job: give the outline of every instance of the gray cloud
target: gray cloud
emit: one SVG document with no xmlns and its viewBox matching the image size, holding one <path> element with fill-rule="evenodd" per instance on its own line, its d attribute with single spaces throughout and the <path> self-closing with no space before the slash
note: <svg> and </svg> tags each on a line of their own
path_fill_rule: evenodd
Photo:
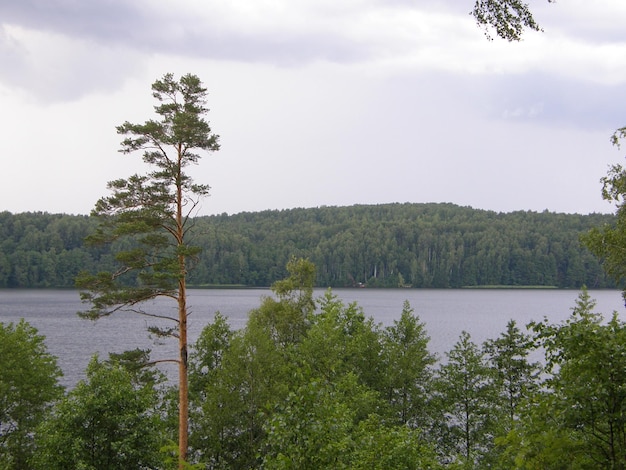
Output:
<svg viewBox="0 0 626 470">
<path fill-rule="evenodd" d="M 175 4 L 123 0 L 79 1 L 45 0 L 0 0 L 1 23 L 56 35 L 46 50 L 46 44 L 29 45 L 0 28 L 0 57 L 5 65 L 0 72 L 0 77 L 5 83 L 23 88 L 47 100 L 64 100 L 78 98 L 93 90 L 113 90 L 129 77 L 141 73 L 144 59 L 155 54 L 269 64 L 288 67 L 295 67 L 317 61 L 348 63 L 368 60 L 390 52 L 365 35 L 349 35 L 345 31 L 359 14 L 359 9 L 389 8 L 407 14 L 418 9 L 456 16 L 467 15 L 474 2 L 454 0 L 370 0 L 361 5 L 336 5 L 319 8 L 307 23 L 295 4 L 289 3 L 283 8 L 305 23 L 292 25 L 286 16 L 268 14 L 268 18 L 239 17 L 223 3 L 206 1 L 200 15 Z M 441 72 L 437 79 L 461 100 L 471 101 L 490 118 L 524 121 L 541 121 L 573 126 L 600 128 L 621 122 L 625 92 L 620 84 L 598 84 L 567 76 L 567 70 L 560 76 L 546 72 L 529 72 L 473 75 Z M 581 32 L 599 42 L 623 38 L 625 34 L 615 28 L 605 28 L 595 19 L 581 22 L 576 9 L 568 9 L 544 1 L 532 6 L 547 30 L 573 34 Z M 397 79 L 419 82 L 421 75 L 413 70 Z M 404 47 L 421 47 L 413 43 Z"/>
<path fill-rule="evenodd" d="M 137 8 L 137 3 L 120 0 L 92 1 L 81 1 L 73 2 L 58 0 L 22 0 L 18 2 L 10 0 L 1 0 L 0 5 L 0 15 L 3 23 L 16 24 L 32 29 L 40 30 L 109 43 L 126 43 L 134 39 L 136 28 L 149 24 L 154 19 L 145 14 L 150 10 Z"/>
<path fill-rule="evenodd" d="M 352 62 L 363 59 L 372 54 L 370 45 L 357 43 L 344 35 L 328 28 L 292 28 L 287 24 L 263 24 L 258 29 L 221 24 L 220 12 L 212 13 L 215 3 L 207 2 L 202 16 L 197 17 L 182 8 L 160 9 L 150 2 L 144 3 L 118 0 L 74 2 L 54 0 L 0 0 L 0 58 L 5 66 L 0 73 L 0 79 L 5 83 L 25 89 L 41 99 L 49 101 L 79 98 L 91 90 L 113 89 L 141 70 L 143 60 L 155 54 L 204 59 L 229 60 L 254 63 L 265 63 L 288 67 L 297 66 L 319 60 L 335 62 Z M 29 43 L 29 36 L 33 34 L 52 34 L 49 40 Z M 12 27 L 24 28 L 26 38 L 15 37 L 7 31 Z"/>
<path fill-rule="evenodd" d="M 120 0 L 73 2 L 49 0 L 23 0 L 19 2 L 3 0 L 0 4 L 0 16 L 4 24 L 15 24 L 27 28 L 54 33 L 89 41 L 102 45 L 121 47 L 153 53 L 173 53 L 191 57 L 239 60 L 256 62 L 260 61 L 288 65 L 322 59 L 337 61 L 349 61 L 364 57 L 367 53 L 362 45 L 356 44 L 343 36 L 328 30 L 318 31 L 313 27 L 303 30 L 294 30 L 285 25 L 275 25 L 262 31 L 256 31 L 233 27 L 224 27 L 218 14 L 212 15 L 213 2 L 206 2 L 202 18 L 195 17 L 192 12 L 178 11 L 173 4 L 171 9 L 159 11 L 149 2 L 145 4 Z"/>
</svg>

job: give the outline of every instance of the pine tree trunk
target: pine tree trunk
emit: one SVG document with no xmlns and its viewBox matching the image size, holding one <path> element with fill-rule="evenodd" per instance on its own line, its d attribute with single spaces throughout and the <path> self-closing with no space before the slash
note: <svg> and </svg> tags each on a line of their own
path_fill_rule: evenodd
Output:
<svg viewBox="0 0 626 470">
<path fill-rule="evenodd" d="M 186 296 L 186 289 L 185 280 L 184 278 L 179 281 L 179 348 L 180 352 L 179 375 L 179 469 L 182 469 L 187 458 L 188 440 L 188 392 L 187 349 L 187 319 Z"/>
<path fill-rule="evenodd" d="M 178 257 L 180 278 L 179 276 L 178 302 L 179 316 L 179 353 L 180 351 L 179 364 L 179 469 L 182 470 L 187 459 L 188 443 L 188 409 L 189 405 L 188 400 L 188 376 L 187 345 L 187 318 L 186 295 L 186 256 L 179 253 Z M 178 146 L 178 160 L 176 184 L 177 189 L 176 202 L 177 207 L 176 214 L 177 241 L 180 248 L 184 244 L 183 203 L 182 178 L 182 157 L 183 149 L 181 143 Z"/>
</svg>

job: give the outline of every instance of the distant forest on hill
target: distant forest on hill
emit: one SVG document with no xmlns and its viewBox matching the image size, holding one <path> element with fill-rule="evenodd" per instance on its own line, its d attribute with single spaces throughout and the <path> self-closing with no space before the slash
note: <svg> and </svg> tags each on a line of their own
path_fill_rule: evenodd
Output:
<svg viewBox="0 0 626 470">
<path fill-rule="evenodd" d="M 192 285 L 265 287 L 287 276 L 285 266 L 291 257 L 309 258 L 317 267 L 317 287 L 394 287 L 439 288 L 481 286 L 551 286 L 563 288 L 579 288 L 583 285 L 593 288 L 614 287 L 614 283 L 606 277 L 598 260 L 580 245 L 579 237 L 593 227 L 614 222 L 614 215 L 596 214 L 585 215 L 524 211 L 501 213 L 448 204 L 412 204 L 408 203 L 280 210 L 198 217 L 193 220 L 194 243 L 203 249 L 188 279 Z M 0 217 L 0 287 L 73 287 L 75 276 L 82 270 L 94 272 L 115 267 L 114 249 L 95 249 L 84 246 L 84 237 L 94 230 L 98 222 L 91 217 L 60 214 L 1 212 Z"/>
</svg>

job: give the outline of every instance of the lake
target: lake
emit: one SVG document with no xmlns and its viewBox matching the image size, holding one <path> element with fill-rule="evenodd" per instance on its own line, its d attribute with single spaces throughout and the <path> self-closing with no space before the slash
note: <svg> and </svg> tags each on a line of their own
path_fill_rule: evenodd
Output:
<svg viewBox="0 0 626 470">
<path fill-rule="evenodd" d="M 449 351 L 464 330 L 470 333 L 474 342 L 479 343 L 498 336 L 504 331 L 508 321 L 513 318 L 522 329 L 528 322 L 546 317 L 553 323 L 558 323 L 569 316 L 579 294 L 576 290 L 532 289 L 336 289 L 332 292 L 346 303 L 355 302 L 363 308 L 365 315 L 386 327 L 400 317 L 404 301 L 408 300 L 425 326 L 431 338 L 430 351 L 442 357 Z M 135 348 L 152 349 L 154 359 L 175 357 L 176 345 L 170 339 L 159 345 L 149 338 L 146 330 L 149 320 L 139 315 L 119 313 L 95 322 L 78 318 L 76 312 L 85 308 L 75 290 L 0 290 L 0 323 L 17 323 L 22 317 L 45 336 L 49 352 L 57 357 L 64 374 L 62 384 L 71 387 L 84 376 L 84 370 L 92 355 L 97 352 L 105 359 L 109 352 L 119 352 Z M 245 326 L 249 311 L 259 306 L 262 298 L 272 294 L 268 289 L 194 289 L 189 291 L 189 341 L 194 342 L 204 326 L 212 320 L 217 310 L 227 317 L 233 329 Z M 626 319 L 626 311 L 620 290 L 591 290 L 589 295 L 597 301 L 596 310 L 608 318 L 615 310 Z M 151 312 L 176 314 L 176 305 L 165 299 L 159 299 L 147 305 Z M 163 365 L 168 376 L 174 376 L 175 365 Z M 316 299 L 325 293 L 322 288 L 315 291 Z"/>
</svg>

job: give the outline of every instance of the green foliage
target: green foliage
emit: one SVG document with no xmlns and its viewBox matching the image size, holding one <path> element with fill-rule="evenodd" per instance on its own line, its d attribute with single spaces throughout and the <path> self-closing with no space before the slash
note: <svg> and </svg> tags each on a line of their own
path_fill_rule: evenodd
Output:
<svg viewBox="0 0 626 470">
<path fill-rule="evenodd" d="M 484 28 L 486 36 L 491 39 L 489 32 L 492 28 L 500 38 L 510 41 L 520 41 L 522 33 L 527 29 L 535 31 L 541 31 L 541 29 L 535 20 L 527 4 L 520 0 L 476 0 L 474 7 L 471 13 L 478 25 Z M 556 0 L 547 0 L 551 2 Z"/>
<path fill-rule="evenodd" d="M 292 258 L 287 265 L 289 275 L 286 279 L 275 282 L 271 288 L 278 300 L 271 297 L 264 298 L 260 307 L 250 312 L 249 327 L 262 329 L 278 345 L 283 348 L 296 343 L 302 338 L 309 326 L 315 306 L 313 299 L 313 287 L 315 279 L 315 267 L 309 260 Z"/>
<path fill-rule="evenodd" d="M 56 383 L 61 374 L 54 357 L 47 352 L 43 336 L 38 335 L 37 330 L 21 319 L 17 325 L 0 323 L 0 467 L 7 470 L 18 469 L 26 469 L 30 467 L 30 460 L 33 450 L 33 432 L 41 421 L 48 406 L 62 395 L 62 388 Z"/>
<path fill-rule="evenodd" d="M 590 470 L 602 468 L 612 468 L 600 465 L 589 456 L 576 435 L 576 431 L 563 425 L 562 416 L 554 403 L 555 395 L 549 391 L 538 395 L 531 399 L 515 428 L 505 436 L 496 439 L 500 453 L 498 463 L 494 468 L 503 468 L 519 470 Z"/>
<path fill-rule="evenodd" d="M 626 467 L 626 324 L 615 314 L 607 321 L 594 311 L 595 303 L 583 289 L 568 319 L 557 325 L 546 320 L 529 324 L 532 334 L 523 333 L 512 320 L 500 336 L 486 341 L 479 348 L 465 331 L 436 369 L 425 328 L 407 302 L 398 320 L 389 326 L 376 325 L 356 304 L 344 305 L 330 290 L 320 299 L 311 298 L 314 271 L 309 260 L 292 259 L 289 277 L 273 286 L 275 298 L 265 298 L 244 329 L 234 331 L 220 313 L 203 330 L 189 357 L 190 399 L 190 451 L 181 465 L 179 451 L 170 440 L 176 434 L 175 405 L 168 411 L 160 375 L 145 367 L 149 364 L 149 351 L 137 350 L 112 355 L 108 361 L 91 360 L 86 378 L 47 414 L 31 422 L 28 438 L 35 437 L 34 447 L 20 448 L 25 464 L 1 461 L 7 468 L 183 468 L 244 469 L 253 468 L 345 468 L 356 469 L 397 468 L 618 469 Z M 542 369 L 529 359 L 537 348 L 546 354 Z M 30 393 L 33 386 L 16 375 L 15 390 Z M 15 348 L 16 344 L 4 340 L 0 346 Z M 6 401 L 25 396 L 18 393 Z"/>
<path fill-rule="evenodd" d="M 578 289 L 584 284 L 594 288 L 611 287 L 616 284 L 603 273 L 599 260 L 580 244 L 580 236 L 594 227 L 614 224 L 615 216 L 598 214 L 586 215 L 524 212 L 498 213 L 445 204 L 387 204 L 375 206 L 327 207 L 189 218 L 187 227 L 194 230 L 193 246 L 203 248 L 201 253 L 190 251 L 188 281 L 195 285 L 229 285 L 268 286 L 289 275 L 285 265 L 294 257 L 308 259 L 318 268 L 314 285 L 325 287 L 349 287 L 364 284 L 371 287 L 450 287 L 500 285 L 539 285 Z M 141 244 L 136 237 L 122 237 L 110 245 L 86 246 L 81 240 L 96 229 L 98 221 L 89 217 L 42 214 L 11 214 L 4 212 L 0 217 L 0 287 L 72 287 L 77 274 L 83 270 L 93 275 L 99 272 L 114 273 L 121 267 L 114 254 L 162 244 L 162 234 L 153 233 Z M 137 285 L 139 269 L 126 272 L 115 281 L 130 286 Z M 165 275 L 159 282 L 166 284 L 175 280 Z M 167 264 L 162 264 L 156 268 L 167 273 Z M 136 263 L 139 259 L 126 257 L 121 260 Z M 158 279 L 150 274 L 143 282 Z M 102 283 L 111 279 L 103 276 Z"/>
<path fill-rule="evenodd" d="M 213 322 L 205 327 L 191 350 L 189 366 L 190 396 L 190 446 L 197 461 L 204 462 L 212 468 L 234 468 L 240 454 L 240 450 L 244 445 L 239 438 L 239 433 L 245 406 L 240 399 L 239 388 L 242 384 L 243 369 L 239 367 L 239 356 L 235 354 L 238 344 L 231 350 L 232 344 L 237 333 L 232 331 L 226 319 L 218 311 Z"/>
<path fill-rule="evenodd" d="M 428 350 L 429 337 L 426 332 L 425 324 L 420 322 L 409 303 L 405 301 L 400 319 L 394 321 L 393 325 L 384 330 L 382 348 L 384 360 L 385 379 L 383 394 L 394 411 L 398 423 L 423 428 L 427 427 L 428 413 L 427 407 L 430 397 L 433 375 L 432 367 L 437 360 Z"/>
<path fill-rule="evenodd" d="M 0 215 L 0 287 L 50 287 L 73 286 L 76 274 L 81 270 L 94 271 L 98 263 L 106 263 L 106 254 L 99 252 L 86 250 L 83 244 L 84 237 L 95 227 L 95 221 L 87 217 L 40 213 L 26 213 L 13 215 L 3 211 Z"/>
<path fill-rule="evenodd" d="M 622 165 L 616 164 L 610 167 L 607 175 L 601 179 L 602 185 L 602 195 L 603 199 L 616 205 L 615 219 L 596 226 L 583 236 L 583 242 L 588 249 L 599 258 L 606 273 L 620 285 L 626 278 L 626 257 L 624 248 L 626 244 L 626 170 Z M 626 138 L 626 126 L 616 130 L 611 137 L 611 142 L 619 148 L 621 139 Z M 626 300 L 626 288 L 623 293 Z"/>
<path fill-rule="evenodd" d="M 304 366 L 307 376 L 332 383 L 347 374 L 352 373 L 359 378 L 360 383 L 379 392 L 384 386 L 383 375 L 384 371 L 380 330 L 371 318 L 366 318 L 362 310 L 356 303 L 344 305 L 330 290 L 319 300 L 320 310 L 312 319 L 312 325 L 297 351 Z"/>
<path fill-rule="evenodd" d="M 270 404 L 288 397 L 292 369 L 289 359 L 292 350 L 306 334 L 314 307 L 313 294 L 314 266 L 306 260 L 292 259 L 287 267 L 291 275 L 271 288 L 278 298 L 265 297 L 260 307 L 250 312 L 250 317 L 245 330 L 233 332 L 222 315 L 216 314 L 214 322 L 204 328 L 190 356 L 190 387 L 191 445 L 194 458 L 214 468 L 248 468 L 259 464 L 259 453 L 264 441 L 267 410 Z"/>
<path fill-rule="evenodd" d="M 498 425 L 502 428 L 498 433 L 507 434 L 521 415 L 523 403 L 537 391 L 541 366 L 538 362 L 529 362 L 529 355 L 535 351 L 535 345 L 530 335 L 521 332 L 514 321 L 510 320 L 507 325 L 507 329 L 498 338 L 486 341 L 483 346 L 494 374 L 495 385 L 499 393 L 500 402 L 494 402 L 494 407 L 500 408 L 501 416 Z"/>
<path fill-rule="evenodd" d="M 354 452 L 350 468 L 354 470 L 387 470 L 424 469 L 435 470 L 445 468 L 439 462 L 434 449 L 420 431 L 403 425 L 391 426 L 375 415 L 371 415 L 368 419 L 361 422 L 355 434 Z"/>
<path fill-rule="evenodd" d="M 425 351 L 427 340 L 420 323 L 407 304 L 400 324 L 386 334 L 354 304 L 346 306 L 329 292 L 318 301 L 319 310 L 313 311 L 312 287 L 313 273 L 309 261 L 294 259 L 290 264 L 290 277 L 274 286 L 278 299 L 264 299 L 260 308 L 252 312 L 246 329 L 232 332 L 220 314 L 204 329 L 191 356 L 190 375 L 192 406 L 192 452 L 196 460 L 213 468 L 366 468 L 377 456 L 363 447 L 388 431 L 388 448 L 380 450 L 380 462 L 396 462 L 396 468 L 401 468 L 403 462 L 433 462 L 434 452 L 415 425 L 418 419 L 408 418 L 413 423 L 413 429 L 395 425 L 399 416 L 382 392 L 387 392 L 399 380 L 388 378 L 387 366 L 397 359 L 405 365 L 412 361 L 409 380 L 415 390 L 428 385 L 414 383 L 429 376 L 424 370 L 433 360 Z M 412 409 L 423 407 L 423 397 L 414 392 Z M 395 374 L 402 366 L 393 368 Z"/>
<path fill-rule="evenodd" d="M 617 129 L 611 137 L 611 141 L 615 146 L 620 147 L 620 142 L 621 140 L 626 138 L 626 127 L 622 127 L 622 128 Z"/>
<path fill-rule="evenodd" d="M 349 456 L 352 445 L 350 431 L 353 425 L 355 411 L 351 409 L 342 390 L 329 383 L 313 381 L 299 387 L 288 395 L 284 403 L 279 403 L 265 426 L 267 434 L 265 455 L 262 468 L 275 469 L 332 469 L 349 468 Z M 351 384 L 358 388 L 356 380 L 351 380 Z M 347 380 L 353 379 L 355 376 L 348 376 Z"/>
<path fill-rule="evenodd" d="M 169 321 L 169 327 L 148 326 L 151 333 L 161 337 L 175 337 L 178 342 L 178 355 L 173 359 L 179 366 L 179 426 L 178 430 L 180 469 L 185 462 L 188 448 L 188 364 L 186 288 L 188 272 L 192 267 L 201 248 L 189 244 L 193 222 L 192 217 L 200 199 L 208 194 L 209 186 L 195 184 L 187 172 L 187 166 L 198 163 L 200 156 L 197 151 L 211 152 L 219 149 L 218 139 L 205 119 L 207 90 L 196 76 L 188 74 L 176 81 L 171 73 L 152 84 L 153 96 L 159 103 L 154 109 L 160 120 L 149 120 L 142 124 L 125 123 L 116 129 L 123 137 L 121 153 L 127 154 L 143 150 L 143 160 L 151 170 L 146 174 L 112 181 L 107 185 L 112 195 L 99 199 L 91 215 L 99 219 L 100 225 L 86 241 L 95 246 L 110 245 L 118 240 L 129 244 L 118 246 L 115 256 L 118 266 L 115 271 L 82 272 L 76 280 L 82 301 L 90 304 L 90 309 L 79 314 L 85 318 L 96 319 L 123 310 Z M 178 307 L 176 316 L 160 315 L 143 310 L 142 303 L 160 296 L 175 300 Z"/>
<path fill-rule="evenodd" d="M 626 170 L 620 165 L 612 165 L 606 177 L 602 178 L 603 187 L 602 194 L 604 199 L 610 202 L 615 203 L 617 207 L 615 220 L 592 228 L 583 238 L 585 244 L 591 252 L 595 254 L 601 261 L 604 269 L 607 274 L 621 284 L 626 280 L 626 250 L 622 247 L 626 246 L 626 208 L 625 204 L 626 188 Z"/>
<path fill-rule="evenodd" d="M 110 353 L 107 364 L 112 365 L 118 365 L 124 368 L 130 374 L 134 385 L 139 386 L 143 386 L 147 385 L 156 387 L 165 381 L 165 377 L 163 373 L 153 368 L 154 364 L 150 359 L 151 350 L 135 349 L 133 350 L 127 350 L 121 353 Z"/>
<path fill-rule="evenodd" d="M 309 312 L 310 298 L 299 294 L 310 291 L 298 281 L 310 265 L 302 260 L 291 265 L 300 267 L 285 284 L 277 301 L 265 299 L 261 308 L 252 312 L 246 329 L 232 332 L 221 315 L 203 331 L 191 361 L 194 404 L 192 444 L 195 460 L 212 468 L 481 468 L 558 469 L 623 468 L 626 415 L 625 353 L 626 329 L 616 316 L 604 325 L 586 291 L 582 291 L 570 319 L 558 326 L 545 322 L 531 324 L 533 336 L 522 332 L 512 320 L 500 337 L 486 341 L 480 349 L 465 332 L 436 370 L 432 370 L 435 359 L 427 350 L 429 336 L 407 302 L 398 321 L 384 329 L 367 318 L 356 304 L 345 305 L 329 291 L 317 301 L 319 308 Z M 528 359 L 537 347 L 546 352 L 545 369 Z M 278 335 L 276 331 L 299 331 L 298 335 Z M 302 315 L 292 314 L 300 306 Z"/>
<path fill-rule="evenodd" d="M 606 324 L 601 315 L 593 311 L 595 303 L 583 289 L 569 319 L 562 324 L 552 325 L 545 321 L 531 325 L 545 350 L 547 366 L 554 371 L 546 383 L 553 395 L 549 401 L 553 415 L 559 417 L 559 425 L 570 433 L 580 452 L 603 468 L 625 468 L 626 461 L 626 326 L 615 313 Z"/>
<path fill-rule="evenodd" d="M 37 447 L 35 467 L 43 470 L 76 468 L 99 469 L 158 468 L 162 461 L 160 450 L 164 442 L 162 420 L 157 412 L 158 394 L 151 384 L 140 385 L 136 383 L 136 376 L 120 363 L 102 363 L 94 356 L 87 369 L 87 379 L 81 382 L 62 400 L 54 407 L 51 415 L 38 430 Z"/>
<path fill-rule="evenodd" d="M 458 341 L 447 355 L 447 362 L 441 365 L 438 371 L 434 388 L 439 408 L 445 415 L 442 423 L 440 447 L 455 462 L 461 462 L 468 468 L 478 468 L 491 449 L 494 426 L 498 418 L 497 413 L 493 406 L 497 401 L 497 393 L 492 372 L 483 353 L 471 339 L 467 332 L 463 332 Z"/>
<path fill-rule="evenodd" d="M 187 240 L 192 223 L 191 216 L 200 198 L 208 193 L 208 186 L 197 185 L 185 172 L 187 166 L 197 163 L 200 157 L 196 150 L 214 151 L 219 149 L 218 137 L 214 135 L 204 118 L 207 92 L 197 77 L 189 74 L 176 81 L 172 74 L 167 74 L 152 85 L 153 95 L 159 103 L 154 109 L 161 121 L 150 120 L 142 124 L 125 123 L 117 128 L 118 133 L 125 136 L 120 152 L 127 154 L 142 149 L 144 162 L 153 169 L 146 175 L 133 175 L 128 178 L 111 181 L 108 186 L 112 194 L 99 200 L 91 214 L 101 222 L 96 231 L 86 239 L 93 246 L 109 245 L 116 241 L 127 239 L 131 243 L 126 247 L 118 245 L 115 254 L 117 269 L 96 274 L 85 271 L 77 279 L 83 301 L 91 303 L 91 309 L 84 314 L 89 318 L 96 318 L 128 306 L 133 306 L 157 296 L 177 298 L 185 293 L 180 291 L 181 280 L 185 278 L 191 262 L 200 251 L 198 247 L 188 245 Z M 124 281 L 129 275 L 134 282 Z"/>
</svg>

